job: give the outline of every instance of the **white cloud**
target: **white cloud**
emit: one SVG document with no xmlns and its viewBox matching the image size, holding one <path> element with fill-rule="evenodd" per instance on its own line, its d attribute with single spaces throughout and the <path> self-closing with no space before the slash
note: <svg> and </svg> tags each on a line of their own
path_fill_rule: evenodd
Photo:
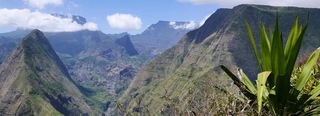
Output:
<svg viewBox="0 0 320 116">
<path fill-rule="evenodd" d="M 211 15 L 210 13 L 208 16 L 207 14 L 204 18 L 204 19 L 201 20 L 199 24 L 199 26 L 202 26 L 205 22 Z"/>
<path fill-rule="evenodd" d="M 3 8 L 5 9 L 0 9 L 0 26 L 9 26 L 17 28 L 30 29 L 40 29 L 41 31 L 50 32 L 56 32 L 71 31 L 86 30 L 84 29 L 91 30 L 97 30 L 97 26 L 94 22 L 89 22 L 85 23 L 87 24 L 81 25 L 75 22 L 70 18 L 61 18 L 53 16 L 49 14 L 43 13 L 37 11 L 33 12 L 28 9 L 9 9 Z"/>
<path fill-rule="evenodd" d="M 201 27 L 205 22 L 211 15 L 210 13 L 209 15 L 207 15 L 198 23 L 194 21 L 191 21 L 187 23 L 178 24 L 177 22 L 171 21 L 169 24 L 172 28 L 176 29 L 180 29 L 191 30 Z"/>
<path fill-rule="evenodd" d="M 45 7 L 47 5 L 54 5 L 58 6 L 63 4 L 63 0 L 22 0 L 30 6 L 41 9 Z"/>
<path fill-rule="evenodd" d="M 190 30 L 198 28 L 200 26 L 194 21 L 190 21 L 190 22 L 182 24 L 178 24 L 175 22 L 170 22 L 169 24 L 172 28 L 177 29 L 181 29 Z"/>
<path fill-rule="evenodd" d="M 136 16 L 134 16 L 130 14 L 121 14 L 117 13 L 112 15 L 107 16 L 107 20 L 110 27 L 114 29 L 127 30 L 136 30 L 141 29 L 142 23 L 140 18 Z"/>
<path fill-rule="evenodd" d="M 318 0 L 179 0 L 177 1 L 184 2 L 189 2 L 196 5 L 207 4 L 214 4 L 219 5 L 222 7 L 232 7 L 241 4 L 262 4 L 266 5 L 281 6 L 291 6 L 306 7 L 310 7 L 319 8 L 320 6 L 320 1 Z"/>
</svg>

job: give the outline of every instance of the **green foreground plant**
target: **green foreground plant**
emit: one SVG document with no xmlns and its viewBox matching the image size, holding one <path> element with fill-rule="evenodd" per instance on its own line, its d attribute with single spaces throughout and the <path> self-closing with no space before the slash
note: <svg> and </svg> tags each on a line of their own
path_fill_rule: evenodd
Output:
<svg viewBox="0 0 320 116">
<path fill-rule="evenodd" d="M 315 80 L 315 75 L 318 71 L 319 66 L 316 64 L 320 53 L 320 49 L 315 50 L 309 57 L 306 63 L 300 67 L 295 67 L 295 65 L 305 32 L 307 28 L 309 16 L 308 16 L 306 25 L 304 27 L 298 24 L 298 15 L 297 15 L 290 33 L 285 46 L 283 46 L 283 39 L 282 32 L 280 32 L 278 20 L 278 16 L 277 15 L 275 28 L 272 34 L 271 28 L 268 36 L 263 23 L 261 23 L 260 32 L 260 55 L 259 53 L 250 27 L 247 21 L 245 20 L 246 26 L 255 56 L 261 72 L 259 73 L 255 84 L 253 84 L 247 76 L 240 70 L 238 70 L 238 76 L 235 75 L 222 64 L 221 67 L 231 78 L 240 89 L 245 96 L 251 100 L 258 104 L 258 112 L 259 114 L 263 108 L 269 111 L 274 115 L 308 115 L 320 113 L 318 102 L 319 102 L 320 86 L 319 81 Z"/>
</svg>

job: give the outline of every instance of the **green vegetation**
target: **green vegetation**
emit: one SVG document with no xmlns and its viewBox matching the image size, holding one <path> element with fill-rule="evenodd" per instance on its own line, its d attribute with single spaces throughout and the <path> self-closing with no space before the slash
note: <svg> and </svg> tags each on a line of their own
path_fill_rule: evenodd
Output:
<svg viewBox="0 0 320 116">
<path fill-rule="evenodd" d="M 86 57 L 80 60 L 82 62 L 88 63 L 92 63 L 92 65 L 96 66 L 100 66 L 100 67 L 104 66 L 109 65 L 109 62 L 101 60 L 97 60 L 96 57 L 92 56 L 87 56 L 89 57 Z"/>
<path fill-rule="evenodd" d="M 260 35 L 260 53 L 259 55 L 250 27 L 246 21 L 246 26 L 250 39 L 257 62 L 261 71 L 258 75 L 255 86 L 240 69 L 238 73 L 238 77 L 231 73 L 226 67 L 222 66 L 221 67 L 231 78 L 247 98 L 254 101 L 258 106 L 258 114 L 264 109 L 271 112 L 274 115 L 308 115 L 320 113 L 318 97 L 320 93 L 320 86 L 318 81 L 315 77 L 315 74 L 320 70 L 316 63 L 320 53 L 320 49 L 315 50 L 310 56 L 306 63 L 300 67 L 294 68 L 295 64 L 308 23 L 304 27 L 298 24 L 298 16 L 297 16 L 290 33 L 285 47 L 283 47 L 283 38 L 279 28 L 278 18 L 277 16 L 274 32 L 270 32 L 269 37 L 263 24 L 261 22 Z"/>
<path fill-rule="evenodd" d="M 96 114 L 100 114 L 104 113 L 101 111 L 105 111 L 110 106 L 106 106 L 107 102 L 114 100 L 113 96 L 112 96 L 102 87 L 89 85 L 83 84 L 80 86 L 77 87 L 81 89 L 80 90 L 85 96 L 84 95 L 85 102 L 93 108 L 94 112 L 98 113 Z"/>
<path fill-rule="evenodd" d="M 33 110 L 32 111 L 36 114 L 34 115 L 47 115 L 49 114 L 53 116 L 62 116 L 62 114 L 57 111 L 56 110 L 55 108 L 50 105 L 47 104 L 51 104 L 50 103 L 44 100 L 42 96 L 34 95 L 29 95 L 28 97 L 28 101 L 27 99 L 26 104 L 29 104 L 27 105 L 31 107 L 29 108 Z"/>
<path fill-rule="evenodd" d="M 4 78 L 5 81 L 0 83 L 3 85 L 7 85 L 7 87 L 1 88 L 2 92 L 7 92 L 2 96 L 3 100 L 0 104 L 0 113 L 6 115 L 12 114 L 13 113 L 19 115 L 70 115 L 91 114 L 92 110 L 84 100 L 82 95 L 70 78 L 65 67 L 55 53 L 47 39 L 44 37 L 43 33 L 38 30 L 34 30 L 23 39 L 23 40 L 6 60 L 6 62 L 11 64 L 1 69 L 1 72 L 8 72 L 6 73 L 0 73 L 0 77 Z M 10 98 L 11 101 L 7 102 Z"/>
</svg>

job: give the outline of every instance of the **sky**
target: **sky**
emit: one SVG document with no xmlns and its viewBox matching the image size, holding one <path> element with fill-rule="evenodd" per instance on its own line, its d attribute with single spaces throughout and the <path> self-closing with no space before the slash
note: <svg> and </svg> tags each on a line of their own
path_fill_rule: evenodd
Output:
<svg viewBox="0 0 320 116">
<path fill-rule="evenodd" d="M 32 29 L 37 28 L 43 31 L 50 32 L 75 31 L 86 29 L 91 30 L 100 30 L 106 33 L 116 33 L 127 32 L 131 34 L 137 34 L 142 32 L 149 26 L 156 23 L 160 20 L 171 21 L 181 21 L 190 22 L 187 27 L 196 28 L 202 25 L 206 18 L 207 18 L 219 8 L 231 8 L 240 4 L 260 4 L 278 6 L 292 6 L 305 7 L 320 8 L 320 0 L 0 0 L 0 32 L 7 32 L 15 30 L 17 28 Z M 50 15 L 50 14 L 55 13 L 67 15 L 79 15 L 87 19 L 87 23 L 83 25 L 78 24 L 67 18 L 61 18 Z"/>
</svg>

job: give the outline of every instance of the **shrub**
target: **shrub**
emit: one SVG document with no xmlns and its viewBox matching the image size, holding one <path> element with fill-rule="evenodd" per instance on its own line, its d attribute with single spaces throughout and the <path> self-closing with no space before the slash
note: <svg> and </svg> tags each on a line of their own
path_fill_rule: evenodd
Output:
<svg viewBox="0 0 320 116">
<path fill-rule="evenodd" d="M 298 24 L 298 15 L 297 15 L 285 46 L 283 46 L 283 36 L 279 29 L 278 16 L 277 17 L 274 31 L 269 33 L 269 37 L 262 22 L 261 24 L 260 31 L 260 55 L 258 52 L 250 27 L 246 21 L 246 28 L 248 32 L 252 47 L 261 72 L 259 73 L 255 84 L 253 84 L 245 74 L 240 70 L 238 70 L 238 76 L 235 75 L 223 65 L 220 66 L 231 78 L 240 89 L 245 96 L 251 100 L 255 101 L 258 105 L 258 113 L 260 113 L 263 108 L 269 111 L 274 115 L 308 115 L 315 114 L 320 112 L 318 102 L 319 102 L 320 86 L 315 78 L 315 73 L 319 70 L 316 65 L 320 52 L 319 48 L 310 55 L 306 63 L 301 66 L 302 67 L 295 68 L 295 64 L 308 23 L 308 20 L 304 27 Z"/>
</svg>

